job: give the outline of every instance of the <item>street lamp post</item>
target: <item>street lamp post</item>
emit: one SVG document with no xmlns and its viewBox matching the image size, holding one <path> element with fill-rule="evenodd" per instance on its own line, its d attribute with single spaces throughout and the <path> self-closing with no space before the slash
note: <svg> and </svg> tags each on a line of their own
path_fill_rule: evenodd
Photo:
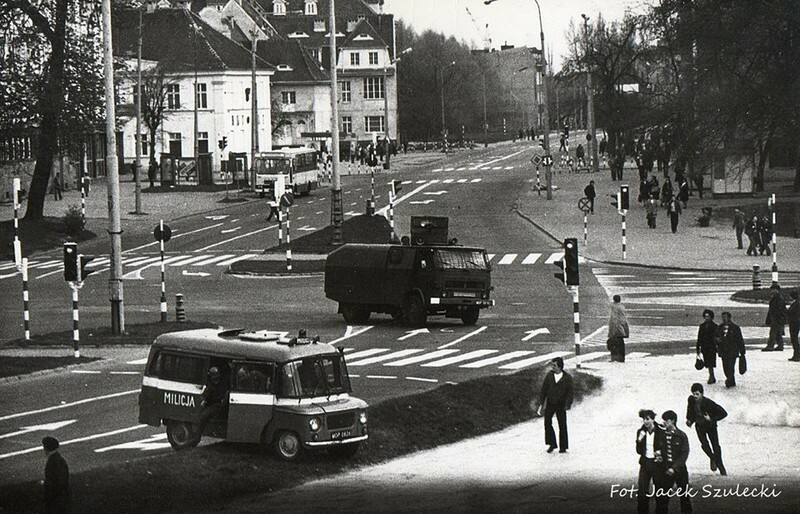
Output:
<svg viewBox="0 0 800 514">
<path fill-rule="evenodd" d="M 549 134 L 550 130 L 547 79 L 545 52 L 545 43 L 540 6 L 538 0 L 534 0 L 536 5 L 539 19 L 540 29 L 542 82 L 542 90 L 544 106 L 544 146 L 546 170 L 545 176 L 546 180 L 546 200 L 552 200 L 552 161 L 550 155 Z M 489 5 L 497 0 L 484 0 L 484 4 Z"/>
<path fill-rule="evenodd" d="M 392 59 L 384 65 L 384 71 L 383 75 L 384 79 L 383 89 L 384 97 L 384 128 L 385 138 L 384 142 L 385 146 L 385 158 L 384 169 L 389 170 L 390 168 L 390 155 L 391 143 L 389 126 L 388 77 L 388 65 L 395 65 L 401 58 L 400 56 L 404 55 L 412 51 L 412 46 L 404 50 L 393 59 Z M 397 77 L 396 68 L 395 69 L 395 77 Z M 389 51 L 387 47 L 387 56 Z M 397 79 L 395 79 L 395 83 L 397 83 Z"/>
<path fill-rule="evenodd" d="M 587 81 L 587 127 L 590 138 L 589 143 L 589 151 L 592 161 L 592 172 L 599 172 L 598 144 L 596 138 L 595 114 L 594 109 L 593 92 L 591 67 L 589 59 L 589 50 L 590 46 L 588 30 L 588 23 L 589 17 L 582 13 L 584 21 L 586 53 Z"/>
<path fill-rule="evenodd" d="M 444 88 L 444 70 L 447 68 L 456 64 L 457 62 L 453 61 L 445 65 L 440 68 L 440 85 L 441 107 L 441 122 L 442 128 L 443 150 L 446 154 L 447 151 L 447 135 L 445 115 Z"/>
<path fill-rule="evenodd" d="M 484 144 L 484 148 L 488 147 L 488 130 L 487 117 L 486 94 L 486 82 L 485 80 L 486 74 L 485 71 L 482 75 L 483 97 L 483 122 Z"/>
<path fill-rule="evenodd" d="M 331 163 L 332 168 L 331 175 L 331 224 L 333 228 L 331 244 L 339 245 L 343 244 L 342 228 L 343 218 L 342 192 L 339 171 L 339 119 L 337 62 L 335 8 L 335 0 L 330 0 L 329 9 L 330 59 L 331 109 L 331 152 L 332 156 Z"/>
</svg>

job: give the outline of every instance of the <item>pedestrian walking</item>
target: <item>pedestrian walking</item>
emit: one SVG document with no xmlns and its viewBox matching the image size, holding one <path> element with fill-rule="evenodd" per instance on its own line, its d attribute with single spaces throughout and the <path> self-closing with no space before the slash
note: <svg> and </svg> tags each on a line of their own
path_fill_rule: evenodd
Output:
<svg viewBox="0 0 800 514">
<path fill-rule="evenodd" d="M 545 377 L 540 392 L 538 414 L 544 416 L 545 434 L 545 443 L 548 447 L 547 452 L 551 453 L 558 447 L 560 453 L 566 453 L 568 449 L 568 437 L 567 412 L 571 407 L 574 396 L 574 389 L 572 377 L 563 371 L 564 363 L 562 357 L 556 357 L 549 362 L 550 370 Z M 557 419 L 559 430 L 559 438 L 557 443 L 552 422 L 553 414 Z"/>
<path fill-rule="evenodd" d="M 758 223 L 759 241 L 759 255 L 764 255 L 765 252 L 767 256 L 771 256 L 770 243 L 772 236 L 772 229 L 773 229 L 771 221 L 767 215 L 761 217 Z"/>
<path fill-rule="evenodd" d="M 62 192 L 62 182 L 61 175 L 58 171 L 54 176 L 52 181 L 51 188 L 54 196 L 54 200 L 59 201 L 63 199 Z"/>
<path fill-rule="evenodd" d="M 681 174 L 679 177 L 676 177 L 676 181 L 678 185 L 678 200 L 682 202 L 684 208 L 688 208 L 689 189 L 689 185 L 688 181 L 685 176 Z"/>
<path fill-rule="evenodd" d="M 666 493 L 675 484 L 680 494 L 674 494 L 680 496 L 681 514 L 692 513 L 691 501 L 688 489 L 689 485 L 688 471 L 686 465 L 690 450 L 688 437 L 684 432 L 677 428 L 677 415 L 674 411 L 668 410 L 661 415 L 665 425 L 663 437 L 660 441 L 659 450 L 662 461 L 661 470 L 656 481 L 656 513 L 668 513 L 669 500 L 670 494 Z"/>
<path fill-rule="evenodd" d="M 658 209 L 658 201 L 651 195 L 647 201 L 645 205 L 646 211 L 646 215 L 648 226 L 652 229 L 656 229 L 656 224 Z"/>
<path fill-rule="evenodd" d="M 154 183 L 157 173 L 158 165 L 154 157 L 151 157 L 148 169 L 148 173 L 149 187 L 154 189 Z"/>
<path fill-rule="evenodd" d="M 649 181 L 645 179 L 641 179 L 639 185 L 639 192 L 637 200 L 640 202 L 645 202 L 649 199 L 650 195 L 650 188 Z"/>
<path fill-rule="evenodd" d="M 718 326 L 715 338 L 718 352 L 722 362 L 723 369 L 726 379 L 726 387 L 736 387 L 736 361 L 740 358 L 744 361 L 746 351 L 741 329 L 737 324 L 732 321 L 730 312 L 726 311 L 721 313 L 722 323 Z"/>
<path fill-rule="evenodd" d="M 585 160 L 584 159 L 585 155 L 585 151 L 583 145 L 579 143 L 576 149 L 576 156 L 577 166 L 582 167 L 586 166 Z"/>
<path fill-rule="evenodd" d="M 746 223 L 745 214 L 737 206 L 734 211 L 733 227 L 735 231 L 737 240 L 737 249 L 743 249 L 743 244 L 742 235 L 745 229 Z"/>
<path fill-rule="evenodd" d="M 688 428 L 694 426 L 703 451 L 709 457 L 711 472 L 719 470 L 721 476 L 726 476 L 727 472 L 722 460 L 721 448 L 719 442 L 718 428 L 717 423 L 728 415 L 726 410 L 709 398 L 705 397 L 703 385 L 695 382 L 691 387 L 691 394 L 688 398 L 687 405 L 686 421 Z"/>
<path fill-rule="evenodd" d="M 703 311 L 703 322 L 699 325 L 696 348 L 696 358 L 703 361 L 703 365 L 708 371 L 708 378 L 707 383 L 712 384 L 716 383 L 714 371 L 716 364 L 717 349 L 715 341 L 715 336 L 718 326 L 714 321 L 714 312 L 708 308 Z"/>
<path fill-rule="evenodd" d="M 784 326 L 786 323 L 787 315 L 784 296 L 781 293 L 780 285 L 774 284 L 770 287 L 773 291 L 770 299 L 765 324 L 770 327 L 767 347 L 763 348 L 762 351 L 784 351 L 784 346 L 783 340 Z"/>
<path fill-rule="evenodd" d="M 653 410 L 643 409 L 638 412 L 643 423 L 636 433 L 636 452 L 640 455 L 639 462 L 639 470 L 637 484 L 637 513 L 645 514 L 649 512 L 650 493 L 651 485 L 655 485 L 656 478 L 660 472 L 659 468 L 660 464 L 656 461 L 656 449 L 662 445 L 663 433 L 663 428 L 656 423 L 656 415 Z"/>
<path fill-rule="evenodd" d="M 625 346 L 624 339 L 629 337 L 629 326 L 627 320 L 626 310 L 619 295 L 614 295 L 608 326 L 607 347 L 610 352 L 612 362 L 625 362 Z"/>
<path fill-rule="evenodd" d="M 607 141 L 605 136 L 603 136 L 599 143 L 598 148 L 598 152 L 601 156 L 605 154 L 607 145 Z"/>
<path fill-rule="evenodd" d="M 798 334 L 800 331 L 800 301 L 798 301 L 798 291 L 796 290 L 790 293 L 790 297 L 792 301 L 786 312 L 790 338 L 793 350 L 793 354 L 789 361 L 800 362 L 800 346 L 798 342 Z"/>
<path fill-rule="evenodd" d="M 748 236 L 749 244 L 747 251 L 747 255 L 758 256 L 758 250 L 761 245 L 760 240 L 759 221 L 758 216 L 754 213 L 750 221 L 745 225 L 744 233 Z"/>
<path fill-rule="evenodd" d="M 69 467 L 65 460 L 58 450 L 60 445 L 57 439 L 51 436 L 47 436 L 42 439 L 42 445 L 47 458 L 45 469 L 45 476 L 43 481 L 44 491 L 44 511 L 47 513 L 67 513 L 71 511 L 71 503 L 69 481 Z"/>
<path fill-rule="evenodd" d="M 589 200 L 590 204 L 590 213 L 594 214 L 594 205 L 596 196 L 596 192 L 593 179 L 589 183 L 584 189 L 584 193 L 585 197 Z"/>
<path fill-rule="evenodd" d="M 656 176 L 652 175 L 649 181 L 649 187 L 650 195 L 654 197 L 658 201 L 660 197 L 660 193 L 659 182 Z"/>
<path fill-rule="evenodd" d="M 670 200 L 667 209 L 668 213 L 670 217 L 671 229 L 672 233 L 677 233 L 680 215 L 682 211 L 680 203 L 677 198 L 673 196 Z"/>
<path fill-rule="evenodd" d="M 662 206 L 666 207 L 669 200 L 673 195 L 673 186 L 671 181 L 669 177 L 665 177 L 663 186 L 662 186 L 661 190 Z"/>
<path fill-rule="evenodd" d="M 564 134 L 561 134 L 560 138 L 560 142 L 559 151 L 565 151 L 567 150 L 566 145 L 566 139 Z"/>
</svg>

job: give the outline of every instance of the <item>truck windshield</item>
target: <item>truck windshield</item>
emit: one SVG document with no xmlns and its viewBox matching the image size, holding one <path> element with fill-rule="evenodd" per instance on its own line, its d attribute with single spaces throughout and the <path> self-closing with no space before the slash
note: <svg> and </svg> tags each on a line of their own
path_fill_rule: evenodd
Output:
<svg viewBox="0 0 800 514">
<path fill-rule="evenodd" d="M 435 266 L 439 269 L 489 269 L 483 252 L 475 250 L 459 249 L 436 249 L 434 252 L 434 260 Z"/>
<path fill-rule="evenodd" d="M 280 397 L 299 398 L 331 395 L 342 393 L 349 393 L 351 389 L 349 378 L 346 367 L 341 357 L 337 356 L 321 356 L 305 358 L 301 360 L 291 361 L 282 365 L 279 377 L 278 391 Z"/>
</svg>

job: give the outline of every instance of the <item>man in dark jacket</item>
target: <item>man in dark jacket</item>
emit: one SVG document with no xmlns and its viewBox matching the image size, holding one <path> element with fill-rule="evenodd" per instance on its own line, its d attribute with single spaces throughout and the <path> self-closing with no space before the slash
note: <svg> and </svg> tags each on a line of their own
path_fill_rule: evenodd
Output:
<svg viewBox="0 0 800 514">
<path fill-rule="evenodd" d="M 643 422 L 642 426 L 637 430 L 636 439 L 636 451 L 640 456 L 639 465 L 637 500 L 637 513 L 646 514 L 649 510 L 649 495 L 652 482 L 654 485 L 659 471 L 659 464 L 656 460 L 656 449 L 662 446 L 663 430 L 655 421 L 656 415 L 652 410 L 643 409 L 639 411 L 639 416 Z"/>
<path fill-rule="evenodd" d="M 761 217 L 758 223 L 758 229 L 760 236 L 759 255 L 764 255 L 765 252 L 767 256 L 771 256 L 770 244 L 772 237 L 773 230 L 772 223 L 768 217 L 765 215 Z"/>
<path fill-rule="evenodd" d="M 768 311 L 765 324 L 770 327 L 769 336 L 767 346 L 761 351 L 784 351 L 783 335 L 784 327 L 786 321 L 786 310 L 785 301 L 781 293 L 780 285 L 774 283 L 771 287 L 773 291 L 769 304 Z"/>
<path fill-rule="evenodd" d="M 691 501 L 688 494 L 689 484 L 688 471 L 685 465 L 690 451 L 688 436 L 676 427 L 677 415 L 674 411 L 669 410 L 661 414 L 665 427 L 660 443 L 656 450 L 660 452 L 661 470 L 655 483 L 656 487 L 656 513 L 668 513 L 669 496 L 666 492 L 675 484 L 678 488 L 674 496 L 679 496 L 682 514 L 692 513 Z"/>
<path fill-rule="evenodd" d="M 724 373 L 726 377 L 726 387 L 735 387 L 736 360 L 741 356 L 743 358 L 746 352 L 743 337 L 740 327 L 732 321 L 730 312 L 726 311 L 722 313 L 722 323 L 718 326 L 715 337 L 718 353 L 722 361 Z"/>
<path fill-rule="evenodd" d="M 714 321 L 714 312 L 708 308 L 703 311 L 703 317 L 704 321 L 699 325 L 697 340 L 696 351 L 698 359 L 702 358 L 704 366 L 708 369 L 708 373 L 709 377 L 707 383 L 712 384 L 716 383 L 714 371 L 716 364 L 717 347 L 714 338 L 718 326 Z"/>
<path fill-rule="evenodd" d="M 798 334 L 800 331 L 800 302 L 798 299 L 798 291 L 793 291 L 789 294 L 792 301 L 787 310 L 787 319 L 789 327 L 789 333 L 794 355 L 788 360 L 798 362 L 800 361 L 800 345 L 798 342 Z"/>
<path fill-rule="evenodd" d="M 42 445 L 47 457 L 47 461 L 45 469 L 44 490 L 45 513 L 63 513 L 70 512 L 71 508 L 69 482 L 69 469 L 67 463 L 58 451 L 59 445 L 58 440 L 50 436 L 47 436 L 42 439 Z"/>
<path fill-rule="evenodd" d="M 591 182 L 584 188 L 584 195 L 590 202 L 590 211 L 593 215 L 594 211 L 594 204 L 596 196 L 596 192 L 593 179 L 589 181 Z"/>
<path fill-rule="evenodd" d="M 694 383 L 691 387 L 691 394 L 688 399 L 686 418 L 688 427 L 694 425 L 703 450 L 710 459 L 710 467 L 713 472 L 719 469 L 721 475 L 726 477 L 727 473 L 722 460 L 717 423 L 728 415 L 725 409 L 710 399 L 704 396 L 704 389 L 701 383 Z"/>
<path fill-rule="evenodd" d="M 570 375 L 563 371 L 564 363 L 562 357 L 556 357 L 550 361 L 551 370 L 547 374 L 542 385 L 539 399 L 540 403 L 537 414 L 541 415 L 544 408 L 545 442 L 548 446 L 547 452 L 550 453 L 559 448 L 559 453 L 566 453 L 568 446 L 568 432 L 566 411 L 571 408 L 574 392 L 573 381 Z M 557 419 L 559 428 L 559 440 L 557 445 L 552 420 L 554 413 Z"/>
</svg>

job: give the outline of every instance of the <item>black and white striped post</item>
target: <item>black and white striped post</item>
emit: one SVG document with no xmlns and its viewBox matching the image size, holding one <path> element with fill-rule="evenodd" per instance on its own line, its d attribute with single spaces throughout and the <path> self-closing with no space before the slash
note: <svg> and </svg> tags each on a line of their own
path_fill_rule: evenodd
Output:
<svg viewBox="0 0 800 514">
<path fill-rule="evenodd" d="M 626 249 L 627 245 L 626 238 L 626 211 L 621 211 L 621 216 L 622 222 L 621 220 L 622 232 L 622 256 L 623 260 L 626 260 Z"/>
<path fill-rule="evenodd" d="M 573 313 L 574 335 L 574 343 L 576 356 L 581 354 L 580 335 L 580 319 L 579 296 L 579 286 L 570 286 L 573 300 Z"/>
<path fill-rule="evenodd" d="M 375 196 L 374 177 L 374 170 L 372 167 L 370 171 L 371 179 L 371 198 L 374 203 Z"/>
<path fill-rule="evenodd" d="M 283 238 L 283 207 L 279 205 L 277 212 L 278 230 L 278 250 L 282 246 Z"/>
<path fill-rule="evenodd" d="M 167 305 L 165 279 L 165 265 L 164 261 L 165 257 L 165 251 L 164 238 L 159 236 L 160 250 L 160 261 L 161 283 L 160 312 L 160 319 L 162 323 L 167 321 Z M 162 218 L 159 225 L 161 235 L 164 233 L 164 223 Z"/>
<path fill-rule="evenodd" d="M 13 192 L 14 214 L 14 239 L 13 244 L 14 252 L 15 264 L 19 269 L 22 265 L 22 255 L 21 242 L 18 237 L 19 231 L 19 210 L 20 206 L 19 201 L 19 194 L 21 187 L 21 183 L 20 178 L 16 177 L 13 180 L 13 184 L 12 188 Z"/>
<path fill-rule="evenodd" d="M 291 247 L 290 224 L 290 207 L 285 207 L 286 219 L 286 259 L 287 271 L 290 272 L 292 271 L 292 262 Z"/>
<path fill-rule="evenodd" d="M 394 209 L 393 211 L 394 193 L 390 189 L 389 194 L 389 204 L 388 213 L 390 226 L 393 231 L 394 229 Z M 393 189 L 394 188 L 394 184 L 393 183 L 392 188 Z"/>
<path fill-rule="evenodd" d="M 536 167 L 536 183 L 537 195 L 541 196 L 540 172 L 540 170 L 538 164 Z"/>
<path fill-rule="evenodd" d="M 584 245 L 588 245 L 588 212 L 584 210 Z"/>
<path fill-rule="evenodd" d="M 84 221 L 86 218 L 86 177 L 82 174 L 80 178 L 81 200 L 81 214 Z"/>
<path fill-rule="evenodd" d="M 79 343 L 80 339 L 79 318 L 79 296 L 78 292 L 80 287 L 79 283 L 71 282 L 70 285 L 72 292 L 72 308 L 73 314 L 72 318 L 73 322 L 73 343 L 74 357 L 79 359 L 80 355 Z"/>
<path fill-rule="evenodd" d="M 29 300 L 28 275 L 28 259 L 23 257 L 21 270 L 23 289 L 23 319 L 24 337 L 25 341 L 30 340 L 30 323 Z"/>
<path fill-rule="evenodd" d="M 772 227 L 772 286 L 776 286 L 779 285 L 778 277 L 777 254 L 777 225 L 775 203 L 776 205 L 776 195 L 772 193 L 770 199 Z"/>
</svg>

